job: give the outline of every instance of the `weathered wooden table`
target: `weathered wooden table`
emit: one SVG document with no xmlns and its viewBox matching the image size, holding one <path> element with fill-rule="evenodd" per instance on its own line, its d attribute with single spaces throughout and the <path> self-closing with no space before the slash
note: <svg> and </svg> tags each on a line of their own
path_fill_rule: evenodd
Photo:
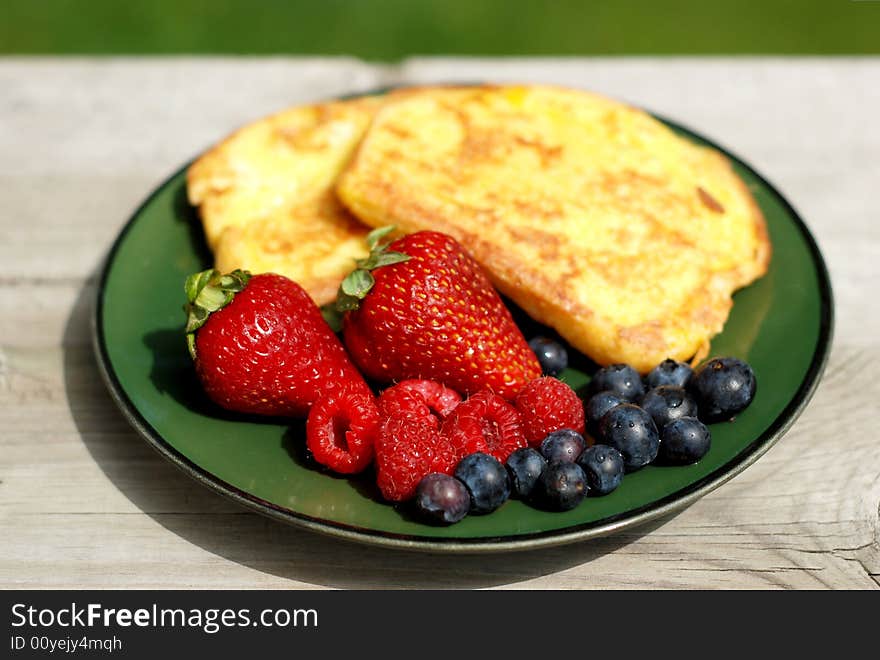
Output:
<svg viewBox="0 0 880 660">
<path fill-rule="evenodd" d="M 343 59 L 4 59 L 0 64 L 0 586 L 48 588 L 389 588 L 693 588 L 878 588 L 880 584 L 880 437 L 880 313 L 877 301 L 880 230 L 875 199 L 880 182 L 880 59 L 651 59 L 481 60 L 415 59 L 390 67 Z M 153 452 L 126 424 L 103 387 L 92 354 L 88 323 L 97 269 L 114 236 L 143 197 L 171 171 L 237 125 L 291 104 L 394 84 L 441 80 L 549 81 L 588 88 L 624 99 L 680 121 L 731 148 L 779 187 L 806 219 L 827 258 L 836 294 L 837 328 L 829 366 L 813 401 L 785 438 L 748 470 L 675 517 L 629 533 L 569 546 L 496 556 L 434 556 L 364 547 L 288 527 L 242 509 L 191 481 Z"/>
</svg>

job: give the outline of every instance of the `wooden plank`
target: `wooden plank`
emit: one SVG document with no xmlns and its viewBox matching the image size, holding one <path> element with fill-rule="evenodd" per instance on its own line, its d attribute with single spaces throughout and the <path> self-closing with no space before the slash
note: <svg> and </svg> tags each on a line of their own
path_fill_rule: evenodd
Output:
<svg viewBox="0 0 880 660">
<path fill-rule="evenodd" d="M 868 119 L 880 115 L 880 60 L 649 59 L 571 61 L 417 60 L 392 69 L 348 61 L 244 60 L 0 60 L 0 82 L 11 101 L 0 106 L 0 124 L 16 130 L 0 132 L 0 195 L 5 201 L 0 234 L 0 434 L 0 587 L 398 588 L 878 588 L 880 577 L 880 447 L 868 421 L 880 394 L 875 376 L 880 368 L 879 312 L 872 301 L 880 236 L 869 204 L 880 159 L 880 128 Z M 116 410 L 98 375 L 90 347 L 89 317 L 96 270 L 119 226 L 153 185 L 185 158 L 239 121 L 292 99 L 303 100 L 391 81 L 424 81 L 453 78 L 512 78 L 518 75 L 594 87 L 653 106 L 737 147 L 795 201 L 819 239 L 832 272 L 837 300 L 837 332 L 827 374 L 804 415 L 777 446 L 741 475 L 671 519 L 596 542 L 497 556 L 447 557 L 365 547 L 286 526 L 254 514 L 194 483 L 148 448 Z M 57 118 L 57 104 L 67 97 L 66 117 Z M 228 88 L 248 90 L 248 94 L 228 95 Z"/>
</svg>

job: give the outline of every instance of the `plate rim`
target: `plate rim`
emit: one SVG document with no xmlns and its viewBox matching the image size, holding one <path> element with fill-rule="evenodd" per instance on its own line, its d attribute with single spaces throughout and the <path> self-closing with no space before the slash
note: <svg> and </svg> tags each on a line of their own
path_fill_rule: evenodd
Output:
<svg viewBox="0 0 880 660">
<path fill-rule="evenodd" d="M 91 314 L 91 333 L 93 349 L 100 374 L 114 402 L 128 422 L 154 450 L 198 483 L 252 510 L 276 520 L 326 535 L 375 546 L 432 552 L 469 554 L 501 552 L 558 546 L 609 535 L 627 528 L 637 527 L 683 509 L 742 472 L 771 448 L 788 430 L 807 406 L 817 388 L 828 361 L 834 330 L 834 300 L 829 272 L 817 243 L 804 220 L 782 193 L 750 165 L 727 148 L 684 125 L 655 113 L 649 113 L 666 125 L 711 146 L 752 176 L 778 201 L 792 220 L 804 239 L 817 274 L 820 302 L 820 325 L 816 348 L 804 377 L 788 403 L 763 433 L 756 438 L 732 459 L 701 479 L 649 504 L 606 518 L 565 528 L 512 536 L 457 538 L 419 536 L 362 528 L 310 516 L 279 506 L 240 489 L 209 472 L 170 445 L 143 416 L 118 380 L 108 353 L 104 333 L 104 292 L 118 250 L 144 210 L 167 187 L 191 165 L 193 158 L 176 169 L 156 186 L 135 209 L 115 238 L 102 263 Z"/>
</svg>

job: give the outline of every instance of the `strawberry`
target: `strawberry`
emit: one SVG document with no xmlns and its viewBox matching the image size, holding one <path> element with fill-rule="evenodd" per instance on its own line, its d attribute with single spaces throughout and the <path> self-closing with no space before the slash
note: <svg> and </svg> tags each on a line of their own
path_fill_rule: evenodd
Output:
<svg viewBox="0 0 880 660">
<path fill-rule="evenodd" d="M 441 424 L 441 434 L 447 438 L 456 450 L 460 458 L 472 453 L 481 452 L 489 454 L 502 463 L 516 450 L 527 446 L 519 412 L 509 403 L 501 397 L 489 391 L 480 391 L 458 405 Z"/>
<path fill-rule="evenodd" d="M 585 416 L 583 403 L 571 387 L 562 381 L 550 376 L 531 380 L 514 399 L 514 405 L 521 415 L 523 430 L 530 446 L 538 447 L 549 433 L 565 428 L 573 429 L 583 436 L 585 429 Z"/>
<path fill-rule="evenodd" d="M 384 498 L 390 501 L 404 501 L 412 498 L 421 479 L 428 474 L 435 472 L 451 475 L 460 457 L 450 443 L 426 418 L 418 414 L 398 411 L 386 418 L 380 426 L 375 441 L 375 460 L 377 484 Z"/>
<path fill-rule="evenodd" d="M 405 236 L 388 245 L 379 245 L 379 240 L 393 228 L 377 229 L 367 237 L 372 253 L 343 281 L 337 301 L 338 310 L 345 312 L 342 325 L 344 341 L 354 361 L 367 377 L 382 382 L 410 379 L 433 379 L 466 395 L 488 389 L 510 400 L 530 380 L 541 375 L 540 365 L 498 294 L 481 268 L 451 236 L 435 232 L 423 231 Z"/>
<path fill-rule="evenodd" d="M 306 428 L 306 442 L 308 448 L 317 462 L 340 474 L 352 474 L 362 471 L 371 463 L 374 453 L 374 439 L 381 419 L 374 397 L 359 390 L 336 389 L 323 394 L 309 410 Z"/>
<path fill-rule="evenodd" d="M 224 275 L 215 270 L 207 270 L 187 277 L 185 288 L 189 303 L 184 307 L 188 315 L 186 330 L 188 344 L 198 376 L 207 395 L 221 407 L 241 413 L 278 416 L 305 417 L 310 407 L 322 394 L 345 387 L 372 397 L 369 387 L 351 362 L 338 338 L 327 324 L 317 306 L 298 284 L 278 274 L 252 274 L 240 270 Z"/>
</svg>

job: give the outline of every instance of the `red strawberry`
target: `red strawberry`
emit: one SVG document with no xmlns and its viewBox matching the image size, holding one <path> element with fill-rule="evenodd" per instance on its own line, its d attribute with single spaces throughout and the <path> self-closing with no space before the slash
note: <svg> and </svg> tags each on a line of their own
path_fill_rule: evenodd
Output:
<svg viewBox="0 0 880 660">
<path fill-rule="evenodd" d="M 503 463 L 513 451 L 527 446 L 521 423 L 520 415 L 516 409 L 501 397 L 488 391 L 483 391 L 475 394 L 457 406 L 444 421 L 441 427 L 441 434 L 447 437 L 457 452 L 459 459 L 469 454 L 477 452 L 488 453 Z"/>
<path fill-rule="evenodd" d="M 306 426 L 306 438 L 307 446 L 317 462 L 339 473 L 350 474 L 360 472 L 370 464 L 374 455 L 374 443 L 380 420 L 379 412 L 374 397 L 359 390 L 330 390 L 320 397 L 310 409 Z"/>
<path fill-rule="evenodd" d="M 529 382 L 514 400 L 514 405 L 521 415 L 525 436 L 530 446 L 538 446 L 549 433 L 564 428 L 572 429 L 583 435 L 585 418 L 583 403 L 574 391 L 565 383 L 553 377 L 541 377 Z"/>
<path fill-rule="evenodd" d="M 298 284 L 278 274 L 253 275 L 238 270 L 224 276 L 214 270 L 207 270 L 188 277 L 185 286 L 188 299 L 187 339 L 198 376 L 208 396 L 220 406 L 238 412 L 263 415 L 305 417 L 311 405 L 324 393 L 346 387 L 370 396 L 371 391 L 348 357 L 341 343 L 322 316 L 321 311 Z"/>
<path fill-rule="evenodd" d="M 344 341 L 354 361 L 368 378 L 383 382 L 416 378 L 438 381 L 462 393 L 491 390 L 510 400 L 530 380 L 541 375 L 540 365 L 501 299 L 480 267 L 452 237 L 440 233 L 424 231 L 404 236 L 388 246 L 378 246 L 378 240 L 391 229 L 383 227 L 367 238 L 373 251 L 343 283 L 337 303 L 340 311 L 347 311 L 343 320 Z"/>
<path fill-rule="evenodd" d="M 387 416 L 399 411 L 414 413 L 423 417 L 436 428 L 439 427 L 439 421 L 446 417 L 458 404 L 461 400 L 461 396 L 453 390 L 437 382 L 425 380 L 411 379 L 400 382 L 384 391 L 379 395 L 378 404 L 381 412 Z"/>
<path fill-rule="evenodd" d="M 377 484 L 384 498 L 391 501 L 403 501 L 411 498 L 422 478 L 431 472 L 452 473 L 458 461 L 458 456 L 447 439 L 422 416 L 404 412 L 395 412 L 380 425 L 375 444 L 375 461 L 377 476 Z"/>
</svg>

